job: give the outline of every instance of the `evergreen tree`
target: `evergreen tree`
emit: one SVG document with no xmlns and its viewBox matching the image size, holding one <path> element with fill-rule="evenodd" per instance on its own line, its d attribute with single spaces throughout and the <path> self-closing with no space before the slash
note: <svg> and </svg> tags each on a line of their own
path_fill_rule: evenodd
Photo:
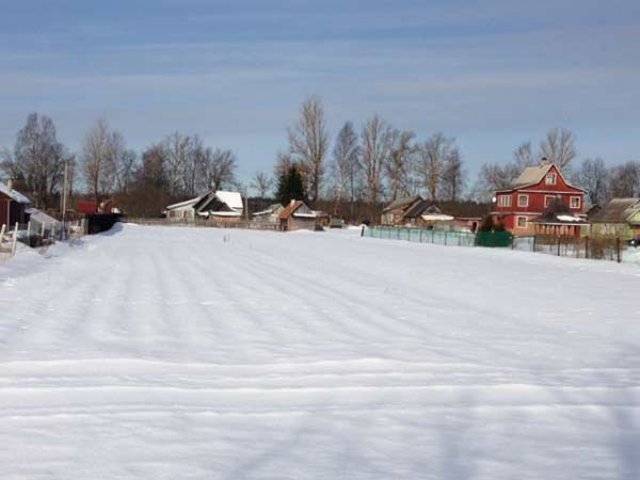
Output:
<svg viewBox="0 0 640 480">
<path fill-rule="evenodd" d="M 305 198 L 304 186 L 302 177 L 296 165 L 294 164 L 289 167 L 289 169 L 281 173 L 278 178 L 277 197 L 280 202 L 284 205 L 289 204 L 291 200 L 304 200 Z"/>
</svg>

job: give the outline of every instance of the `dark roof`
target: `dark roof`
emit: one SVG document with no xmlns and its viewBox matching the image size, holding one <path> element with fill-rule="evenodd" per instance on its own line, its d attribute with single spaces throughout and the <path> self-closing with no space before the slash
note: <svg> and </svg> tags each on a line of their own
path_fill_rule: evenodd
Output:
<svg viewBox="0 0 640 480">
<path fill-rule="evenodd" d="M 291 215 L 301 207 L 306 204 L 301 200 L 292 200 L 278 215 L 279 219 L 283 220 L 287 220 Z"/>
<path fill-rule="evenodd" d="M 631 215 L 632 215 L 640 210 L 640 198 L 614 198 L 596 214 L 591 219 L 593 223 L 626 223 Z"/>
<path fill-rule="evenodd" d="M 442 213 L 439 207 L 433 202 L 420 199 L 420 201 L 416 203 L 412 206 L 404 213 L 403 218 L 419 218 L 422 214 L 427 213 Z"/>
<path fill-rule="evenodd" d="M 410 208 L 412 205 L 418 201 L 423 201 L 422 197 L 418 195 L 403 197 L 393 201 L 384 208 L 382 212 L 386 212 L 391 210 L 402 209 Z"/>
</svg>

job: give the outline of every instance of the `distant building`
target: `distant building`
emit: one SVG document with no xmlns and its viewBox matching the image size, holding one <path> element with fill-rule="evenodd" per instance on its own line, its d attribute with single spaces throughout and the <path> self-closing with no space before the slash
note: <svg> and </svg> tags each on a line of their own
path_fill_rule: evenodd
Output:
<svg viewBox="0 0 640 480">
<path fill-rule="evenodd" d="M 581 216 L 583 211 L 585 190 L 571 185 L 566 180 L 556 165 L 550 163 L 543 158 L 539 165 L 526 168 L 510 188 L 495 191 L 494 206 L 491 214 L 495 221 L 503 223 L 506 229 L 516 235 L 534 234 L 535 230 L 534 220 L 542 215 L 553 202 L 566 205 L 571 214 Z"/>
<path fill-rule="evenodd" d="M 8 184 L 0 183 L 0 225 L 7 225 L 8 228 L 16 223 L 24 224 L 28 222 L 28 215 L 26 211 L 32 201 L 27 197 L 13 188 L 11 180 Z"/>
<path fill-rule="evenodd" d="M 428 227 L 450 225 L 455 217 L 443 213 L 437 205 L 433 202 L 425 200 L 419 195 L 414 196 L 404 197 L 393 201 L 384 208 L 381 217 L 381 224 L 391 226 L 405 226 Z"/>
<path fill-rule="evenodd" d="M 640 235 L 640 198 L 614 198 L 591 218 L 591 235 L 596 236 L 604 236 L 615 237 L 623 239 L 629 239 Z"/>
<path fill-rule="evenodd" d="M 253 213 L 252 218 L 256 222 L 277 224 L 279 220 L 279 214 L 283 211 L 285 207 L 279 203 L 274 203 L 267 208 L 263 210 Z"/>
<path fill-rule="evenodd" d="M 322 230 L 324 225 L 328 220 L 328 216 L 325 212 L 311 210 L 309 206 L 304 201 L 298 200 L 293 200 L 278 214 L 280 229 L 283 231 L 290 231 L 303 229 L 310 230 Z"/>
<path fill-rule="evenodd" d="M 242 218 L 244 211 L 243 203 L 241 195 L 237 192 L 221 191 L 209 191 L 199 196 L 167 206 L 165 210 L 166 217 L 170 220 L 179 221 L 194 221 L 196 218 L 209 219 L 220 222 L 234 222 L 238 221 Z"/>
</svg>

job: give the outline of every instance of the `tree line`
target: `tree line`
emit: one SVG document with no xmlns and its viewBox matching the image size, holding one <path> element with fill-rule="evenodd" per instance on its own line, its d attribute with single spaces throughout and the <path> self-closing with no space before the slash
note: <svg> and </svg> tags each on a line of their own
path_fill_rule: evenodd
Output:
<svg viewBox="0 0 640 480">
<path fill-rule="evenodd" d="M 586 189 L 591 203 L 605 204 L 611 197 L 640 195 L 640 161 L 608 166 L 602 158 L 586 158 L 578 165 L 573 165 L 577 154 L 575 135 L 570 130 L 554 128 L 539 142 L 535 152 L 531 141 L 524 142 L 515 149 L 512 160 L 505 163 L 490 163 L 482 165 L 474 182 L 470 184 L 463 156 L 455 138 L 439 131 L 421 139 L 415 132 L 397 128 L 378 115 L 373 115 L 358 128 L 349 120 L 343 124 L 331 142 L 324 107 L 319 97 L 310 97 L 302 103 L 297 118 L 287 130 L 286 147 L 277 153 L 272 170 L 256 171 L 247 186 L 237 179 L 237 157 L 230 149 L 207 146 L 200 137 L 175 131 L 139 152 L 128 148 L 124 135 L 111 127 L 105 119 L 100 119 L 85 133 L 80 150 L 73 154 L 58 140 L 53 120 L 45 115 L 30 113 L 23 128 L 18 131 L 13 149 L 3 148 L 0 169 L 4 176 L 12 179 L 16 188 L 30 194 L 39 208 L 55 209 L 59 204 L 66 165 L 69 191 L 73 194 L 83 193 L 97 202 L 113 197 L 129 214 L 155 216 L 170 202 L 185 199 L 208 189 L 234 189 L 246 194 L 251 187 L 260 198 L 302 198 L 348 219 L 376 218 L 382 203 L 417 194 L 436 202 L 488 201 L 495 190 L 508 187 L 527 166 L 535 165 L 544 157 L 556 164 L 573 183 Z"/>
</svg>

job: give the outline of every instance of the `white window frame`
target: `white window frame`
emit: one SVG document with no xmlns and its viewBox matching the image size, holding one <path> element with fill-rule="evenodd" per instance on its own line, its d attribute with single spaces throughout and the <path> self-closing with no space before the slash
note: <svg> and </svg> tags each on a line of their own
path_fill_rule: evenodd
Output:
<svg viewBox="0 0 640 480">
<path fill-rule="evenodd" d="M 557 174 L 553 172 L 549 172 L 551 173 L 547 173 L 545 177 L 545 185 L 556 185 L 557 181 Z"/>
<path fill-rule="evenodd" d="M 581 207 L 581 197 L 579 196 L 571 196 L 570 199 L 570 208 L 575 209 L 580 209 Z M 577 199 L 577 204 L 575 207 L 573 203 L 575 199 L 576 201 Z"/>
<path fill-rule="evenodd" d="M 516 228 L 527 228 L 528 226 L 528 220 L 526 216 L 516 216 Z M 520 223 L 520 219 L 524 219 L 524 226 L 522 226 L 518 223 Z"/>
<path fill-rule="evenodd" d="M 529 206 L 529 195 L 527 194 L 518 194 L 517 206 L 519 207 L 523 207 L 525 208 Z M 521 201 L 521 199 L 524 199 L 525 200 L 524 205 Z"/>
<path fill-rule="evenodd" d="M 511 195 L 498 195 L 498 206 L 501 207 L 511 207 L 512 203 Z"/>
<path fill-rule="evenodd" d="M 555 198 L 555 196 L 553 195 L 545 195 L 544 198 L 544 208 L 547 208 Z"/>
</svg>

